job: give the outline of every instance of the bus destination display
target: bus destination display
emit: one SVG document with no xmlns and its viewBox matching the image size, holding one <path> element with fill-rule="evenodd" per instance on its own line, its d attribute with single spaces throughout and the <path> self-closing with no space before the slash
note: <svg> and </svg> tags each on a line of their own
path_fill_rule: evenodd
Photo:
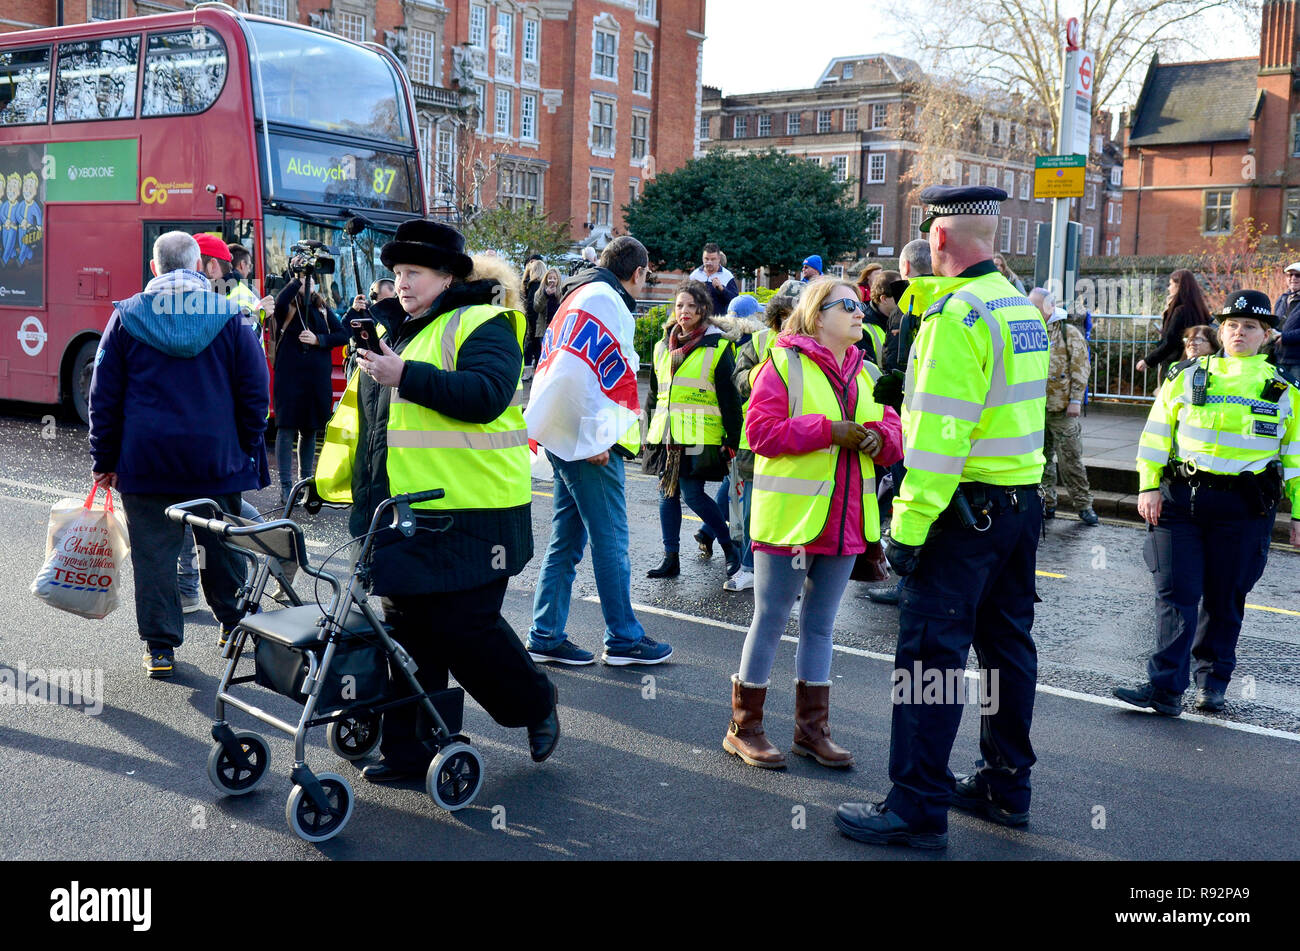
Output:
<svg viewBox="0 0 1300 951">
<path fill-rule="evenodd" d="M 418 211 L 418 205 L 412 201 L 410 158 L 393 153 L 272 136 L 272 157 L 271 196 L 280 200 L 398 211 Z"/>
</svg>

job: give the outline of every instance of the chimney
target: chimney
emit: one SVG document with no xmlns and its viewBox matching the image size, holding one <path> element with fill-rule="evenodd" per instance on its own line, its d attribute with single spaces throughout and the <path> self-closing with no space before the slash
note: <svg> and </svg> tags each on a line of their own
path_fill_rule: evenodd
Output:
<svg viewBox="0 0 1300 951">
<path fill-rule="evenodd" d="M 1296 65 L 1297 41 L 1297 19 L 1296 0 L 1265 0 L 1262 11 L 1260 47 L 1260 73 L 1289 71 Z"/>
</svg>

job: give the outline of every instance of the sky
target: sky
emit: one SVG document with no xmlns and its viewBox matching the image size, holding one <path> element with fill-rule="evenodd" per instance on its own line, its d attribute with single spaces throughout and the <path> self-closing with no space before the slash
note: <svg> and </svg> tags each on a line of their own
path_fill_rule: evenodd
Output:
<svg viewBox="0 0 1300 951">
<path fill-rule="evenodd" d="M 703 83 L 720 88 L 724 95 L 812 87 L 833 57 L 883 52 L 909 55 L 902 25 L 888 21 L 880 10 L 883 4 L 874 0 L 706 0 L 706 38 L 703 50 Z M 1258 51 L 1258 38 L 1235 21 L 1219 25 L 1218 41 L 1207 59 L 1250 55 Z M 923 0 L 907 0 L 920 16 L 926 7 Z"/>
</svg>

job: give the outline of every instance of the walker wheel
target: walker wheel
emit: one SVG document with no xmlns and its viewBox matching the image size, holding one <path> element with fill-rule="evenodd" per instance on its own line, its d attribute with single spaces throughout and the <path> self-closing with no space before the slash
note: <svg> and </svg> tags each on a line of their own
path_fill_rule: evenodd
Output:
<svg viewBox="0 0 1300 951">
<path fill-rule="evenodd" d="M 286 819 L 292 831 L 303 840 L 310 842 L 323 842 L 337 835 L 348 822 L 352 814 L 354 803 L 354 794 L 348 781 L 340 775 L 332 773 L 322 773 L 316 777 L 323 788 L 329 805 L 328 811 L 319 810 L 302 785 L 295 785 L 290 792 L 286 805 Z"/>
<path fill-rule="evenodd" d="M 381 719 L 378 715 L 368 717 L 347 717 L 330 723 L 327 728 L 326 738 L 329 749 L 340 757 L 350 761 L 360 760 L 368 755 L 378 744 L 381 738 Z"/>
<path fill-rule="evenodd" d="M 207 762 L 207 770 L 210 781 L 220 790 L 230 795 L 244 795 L 252 791 L 266 775 L 269 762 L 269 749 L 266 742 L 259 734 L 251 732 L 234 733 L 234 737 L 247 763 L 237 763 L 227 752 L 220 742 L 213 743 Z"/>
<path fill-rule="evenodd" d="M 482 759 L 475 748 L 465 743 L 457 741 L 449 744 L 438 753 L 430 764 L 426 777 L 426 789 L 436 805 L 448 811 L 454 812 L 470 805 L 481 788 L 483 775 Z"/>
</svg>

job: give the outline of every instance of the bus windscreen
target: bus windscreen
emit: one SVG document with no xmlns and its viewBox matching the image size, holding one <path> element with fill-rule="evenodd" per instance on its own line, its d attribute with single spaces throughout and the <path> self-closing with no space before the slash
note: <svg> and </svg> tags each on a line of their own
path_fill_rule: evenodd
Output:
<svg viewBox="0 0 1300 951">
<path fill-rule="evenodd" d="M 412 186 L 414 172 L 412 157 L 343 143 L 330 143 L 272 134 L 270 140 L 269 197 L 292 203 L 310 203 L 361 209 L 377 209 L 419 213 L 420 205 Z"/>
<path fill-rule="evenodd" d="M 410 124 L 396 71 L 380 54 L 345 41 L 288 25 L 247 20 L 252 40 L 250 44 L 254 81 L 261 84 L 254 94 L 255 116 L 262 121 L 411 146 Z M 346 77 L 347 94 L 340 94 L 339 77 Z"/>
</svg>

